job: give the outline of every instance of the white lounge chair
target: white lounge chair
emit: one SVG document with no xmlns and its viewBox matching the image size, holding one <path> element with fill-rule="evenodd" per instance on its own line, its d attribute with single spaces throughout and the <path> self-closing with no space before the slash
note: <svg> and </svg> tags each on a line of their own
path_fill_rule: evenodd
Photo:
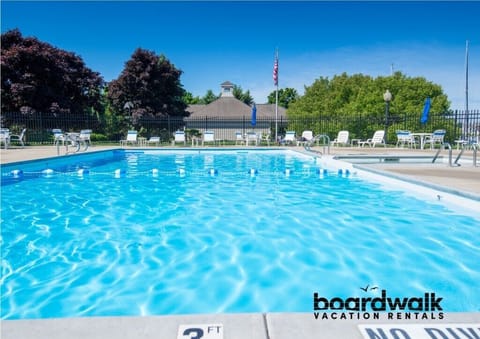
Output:
<svg viewBox="0 0 480 339">
<path fill-rule="evenodd" d="M 303 131 L 301 136 L 300 140 L 297 140 L 297 146 L 306 144 L 308 142 L 312 140 L 313 140 L 314 136 L 313 137 L 313 132 L 309 130 L 305 130 L 307 131 Z"/>
<path fill-rule="evenodd" d="M 410 148 L 416 148 L 416 141 L 414 137 L 410 131 L 404 130 L 400 130 L 396 131 L 397 140 L 396 147 L 397 147 L 401 146 L 402 148 L 406 145 Z"/>
<path fill-rule="evenodd" d="M 339 131 L 336 138 L 332 141 L 331 142 L 331 146 L 338 146 L 342 145 L 346 146 L 349 145 L 349 131 L 343 130 L 344 131 Z"/>
<path fill-rule="evenodd" d="M 377 130 L 374 134 L 372 138 L 368 139 L 365 141 L 360 141 L 359 144 L 362 148 L 363 147 L 366 145 L 368 145 L 370 147 L 374 147 L 378 144 L 383 145 L 385 148 L 386 146 L 384 139 L 384 130 Z"/>
<path fill-rule="evenodd" d="M 182 143 L 185 145 L 186 145 L 186 139 L 185 132 L 180 130 L 179 130 L 175 132 L 174 136 L 174 140 L 172 142 L 173 147 L 177 142 Z"/>
<path fill-rule="evenodd" d="M 13 141 L 20 143 L 22 148 L 24 148 L 24 140 L 26 131 L 26 127 L 25 129 L 24 127 L 19 135 L 15 134 L 11 134 L 9 140 L 10 145 Z"/>
<path fill-rule="evenodd" d="M 0 146 L 2 142 L 4 144 L 4 148 L 7 149 L 10 142 L 10 133 L 9 129 L 5 128 L 1 128 L 0 131 Z"/>
<path fill-rule="evenodd" d="M 160 141 L 160 137 L 158 136 L 153 136 L 151 137 L 146 141 L 147 145 L 154 144 L 157 146 L 159 145 Z"/>
<path fill-rule="evenodd" d="M 433 149 L 436 144 L 443 145 L 444 141 L 445 133 L 446 135 L 446 130 L 442 129 L 438 129 L 433 132 L 431 136 L 426 136 L 425 139 L 425 144 L 430 144 L 430 148 Z"/>
<path fill-rule="evenodd" d="M 287 131 L 283 140 L 283 143 L 287 145 L 288 144 L 292 144 L 296 142 L 296 140 L 295 131 Z"/>
<path fill-rule="evenodd" d="M 132 143 L 130 144 L 135 145 L 139 142 L 137 140 L 138 132 L 135 130 L 130 130 L 127 132 L 127 136 L 125 140 L 121 140 L 120 142 L 122 146 L 125 146 L 129 144 L 127 143 Z"/>
<path fill-rule="evenodd" d="M 214 144 L 215 146 L 215 139 L 214 132 L 212 131 L 205 131 L 203 134 L 202 142 L 202 146 L 204 146 L 204 144 L 210 142 Z"/>
</svg>

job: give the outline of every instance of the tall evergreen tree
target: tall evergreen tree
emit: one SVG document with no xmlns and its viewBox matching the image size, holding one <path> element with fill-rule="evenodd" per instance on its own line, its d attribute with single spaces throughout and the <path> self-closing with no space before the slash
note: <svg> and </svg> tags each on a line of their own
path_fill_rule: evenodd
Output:
<svg viewBox="0 0 480 339">
<path fill-rule="evenodd" d="M 218 99 L 219 97 L 219 95 L 215 95 L 212 90 L 209 89 L 205 95 L 201 99 L 201 103 L 206 104 L 206 105 Z"/>
<path fill-rule="evenodd" d="M 234 97 L 248 105 L 252 105 L 253 103 L 253 98 L 250 94 L 250 92 L 248 89 L 245 93 L 240 86 L 234 85 L 233 89 L 233 93 Z"/>
</svg>

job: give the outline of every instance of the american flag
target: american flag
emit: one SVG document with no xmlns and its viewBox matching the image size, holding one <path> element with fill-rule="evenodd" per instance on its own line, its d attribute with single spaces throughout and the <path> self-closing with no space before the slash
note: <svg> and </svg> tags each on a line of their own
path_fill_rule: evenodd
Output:
<svg viewBox="0 0 480 339">
<path fill-rule="evenodd" d="M 278 55 L 276 55 L 274 63 L 273 74 L 274 85 L 277 86 L 278 84 Z"/>
</svg>

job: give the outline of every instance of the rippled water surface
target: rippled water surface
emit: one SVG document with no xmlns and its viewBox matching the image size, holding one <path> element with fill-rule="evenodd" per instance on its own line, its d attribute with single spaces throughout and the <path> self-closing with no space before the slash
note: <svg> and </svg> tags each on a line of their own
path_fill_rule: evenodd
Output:
<svg viewBox="0 0 480 339">
<path fill-rule="evenodd" d="M 320 178 L 314 159 L 291 152 L 233 152 L 140 153 L 121 153 L 108 161 L 81 164 L 91 172 L 82 176 L 76 174 L 75 163 L 54 171 L 53 175 L 39 175 L 3 185 L 1 199 L 1 256 L 1 317 L 6 319 L 90 316 L 142 315 L 231 312 L 311 312 L 314 291 L 329 297 L 374 296 L 374 292 L 363 293 L 359 288 L 368 285 L 386 289 L 391 296 L 420 296 L 429 291 L 443 297 L 442 305 L 445 311 L 480 311 L 480 219 L 456 214 L 440 204 L 417 200 L 399 190 L 387 190 L 356 175 L 343 176 L 331 171 Z M 292 171 L 288 177 L 283 172 L 288 168 Z M 67 169 L 71 174 L 58 173 Z"/>
</svg>

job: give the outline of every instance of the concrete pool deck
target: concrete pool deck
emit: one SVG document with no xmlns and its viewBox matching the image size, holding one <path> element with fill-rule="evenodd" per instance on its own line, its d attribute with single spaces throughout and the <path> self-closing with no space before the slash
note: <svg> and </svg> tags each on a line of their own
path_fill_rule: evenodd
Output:
<svg viewBox="0 0 480 339">
<path fill-rule="evenodd" d="M 181 339 L 208 338 L 225 339 L 293 339 L 313 338 L 336 339 L 342 338 L 357 339 L 368 338 L 375 339 L 424 338 L 443 339 L 478 338 L 480 334 L 480 313 L 446 313 L 443 320 L 390 320 L 383 314 L 376 320 L 327 320 L 315 319 L 313 314 L 299 313 L 253 313 L 251 314 L 221 314 L 199 315 L 130 317 L 100 317 L 33 320 L 14 320 L 2 321 L 1 339 L 8 339 L 117 339 L 156 339 L 160 338 Z M 205 328 L 205 336 L 183 335 L 183 328 Z M 208 328 L 215 332 L 221 325 L 222 335 L 207 335 Z M 362 331 L 361 326 L 369 327 L 377 336 L 372 336 Z M 425 328 L 429 329 L 434 336 L 427 335 Z M 389 330 L 386 326 L 393 326 L 396 330 Z M 380 336 L 383 331 L 386 336 Z M 426 335 L 420 337 L 418 333 Z"/>
<path fill-rule="evenodd" d="M 96 317 L 30 320 L 4 320 L 0 322 L 0 337 L 4 339 L 23 338 L 49 339 L 66 338 L 100 338 L 104 339 L 117 338 L 196 338 L 195 331 L 189 335 L 182 335 L 184 329 L 190 327 L 216 330 L 221 325 L 222 333 L 207 333 L 201 338 L 234 339 L 240 338 L 265 339 L 310 338 L 424 338 L 417 335 L 424 334 L 426 338 L 459 338 L 480 337 L 480 311 L 469 313 L 447 313 L 440 319 L 428 312 L 428 320 L 403 319 L 389 320 L 386 314 L 380 313 L 380 319 L 354 320 L 331 319 L 325 320 L 314 318 L 312 305 L 312 313 L 271 313 L 186 315 L 130 317 Z M 411 157 L 419 156 L 433 158 L 435 151 L 429 150 L 415 150 L 391 148 L 348 148 L 331 148 L 330 155 L 342 158 L 354 158 L 355 166 L 369 170 L 385 172 L 408 180 L 443 187 L 447 190 L 462 192 L 475 197 L 480 197 L 480 164 L 473 166 L 472 151 L 466 151 L 460 161 L 461 167 L 450 167 L 446 161 L 447 151 L 442 152 L 443 158 L 433 164 L 429 161 L 415 162 L 381 162 L 379 157 L 391 158 L 400 156 Z M 53 157 L 57 157 L 57 149 L 51 145 L 35 147 L 15 148 L 0 151 L 0 160 L 1 164 Z M 88 152 L 120 148 L 114 147 L 93 146 Z M 314 151 L 323 151 L 323 147 L 313 147 Z M 454 150 L 453 155 L 454 160 L 459 151 Z M 303 148 L 292 147 L 303 152 Z M 362 325 L 370 329 L 369 333 Z"/>
</svg>

